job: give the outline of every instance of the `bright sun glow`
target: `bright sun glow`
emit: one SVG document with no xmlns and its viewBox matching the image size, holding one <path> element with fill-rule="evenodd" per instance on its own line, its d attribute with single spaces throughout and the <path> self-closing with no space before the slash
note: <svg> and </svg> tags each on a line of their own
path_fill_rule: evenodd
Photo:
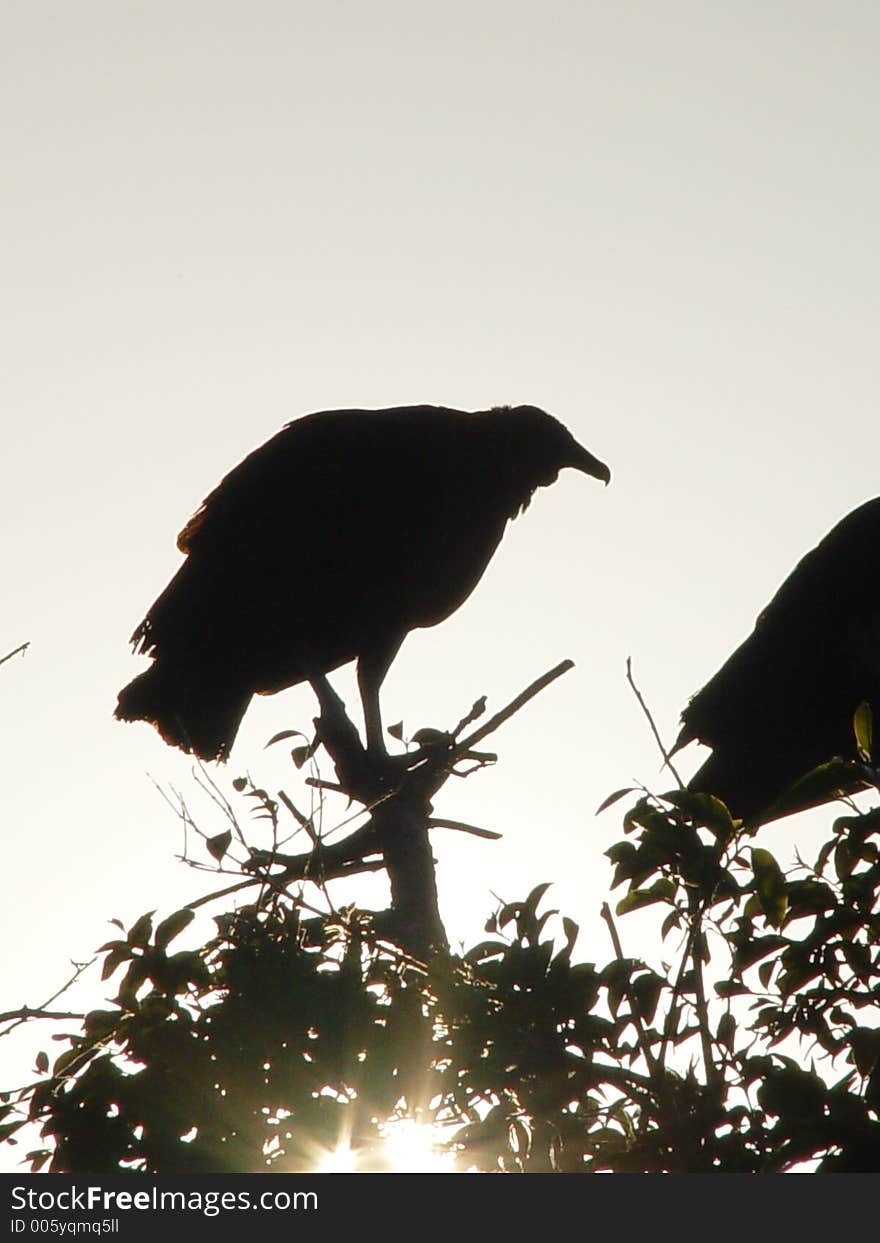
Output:
<svg viewBox="0 0 880 1243">
<path fill-rule="evenodd" d="M 409 1119 L 404 1119 L 389 1125 L 379 1161 L 383 1168 L 392 1173 L 435 1173 L 454 1172 L 454 1155 L 443 1150 L 439 1131 L 431 1127 L 419 1124 Z M 357 1152 L 346 1143 L 341 1143 L 333 1152 L 326 1154 L 315 1170 L 320 1173 L 345 1173 L 356 1172 L 361 1168 Z"/>
<path fill-rule="evenodd" d="M 430 1126 L 421 1125 L 407 1118 L 390 1125 L 385 1141 L 385 1153 L 392 1171 L 400 1173 L 433 1173 L 452 1172 L 454 1163 L 453 1155 L 440 1147 L 438 1132 Z"/>
<path fill-rule="evenodd" d="M 326 1155 L 318 1166 L 316 1173 L 350 1173 L 356 1171 L 356 1155 L 347 1144 L 340 1146 L 334 1151 Z"/>
</svg>

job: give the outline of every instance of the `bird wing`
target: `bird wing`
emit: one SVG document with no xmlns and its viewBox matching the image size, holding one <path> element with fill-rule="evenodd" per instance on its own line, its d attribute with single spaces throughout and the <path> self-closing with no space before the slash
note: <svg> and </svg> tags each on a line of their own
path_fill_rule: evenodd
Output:
<svg viewBox="0 0 880 1243">
<path fill-rule="evenodd" d="M 304 659 L 313 667 L 334 668 L 373 646 L 401 640 L 409 629 L 441 621 L 463 602 L 482 574 L 503 533 L 508 514 L 495 512 L 480 456 L 468 452 L 473 416 L 433 406 L 384 411 L 332 411 L 297 419 L 239 463 L 209 495 L 181 532 L 178 543 L 188 559 L 150 610 L 140 636 L 145 650 L 159 649 L 164 642 L 226 644 L 239 660 L 244 649 L 257 689 L 275 690 L 302 678 Z"/>
<path fill-rule="evenodd" d="M 798 715 L 807 712 L 812 718 L 830 709 L 843 712 L 855 695 L 867 698 L 880 693 L 880 598 L 874 585 L 880 566 L 880 501 L 868 501 L 843 519 L 818 545 L 804 556 L 757 618 L 754 631 L 694 697 L 682 715 L 683 728 L 676 747 L 696 738 L 712 746 L 732 735 L 744 738 L 769 726 L 782 729 L 788 717 L 796 730 L 805 728 Z"/>
</svg>

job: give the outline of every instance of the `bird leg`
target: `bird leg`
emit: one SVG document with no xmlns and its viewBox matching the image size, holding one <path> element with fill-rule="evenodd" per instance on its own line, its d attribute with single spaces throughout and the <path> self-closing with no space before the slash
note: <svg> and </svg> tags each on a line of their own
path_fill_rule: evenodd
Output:
<svg viewBox="0 0 880 1243">
<path fill-rule="evenodd" d="M 361 654 L 358 660 L 357 676 L 364 714 L 367 753 L 380 761 L 388 758 L 384 740 L 379 699 L 379 691 L 390 666 L 402 643 L 403 635 L 386 641 Z"/>
<path fill-rule="evenodd" d="M 351 797 L 368 804 L 381 792 L 367 752 L 364 748 L 359 733 L 347 714 L 343 701 L 332 687 L 324 674 L 311 678 L 311 684 L 319 702 L 321 715 L 315 722 L 316 729 L 315 744 L 322 744 L 333 761 L 341 788 Z"/>
</svg>

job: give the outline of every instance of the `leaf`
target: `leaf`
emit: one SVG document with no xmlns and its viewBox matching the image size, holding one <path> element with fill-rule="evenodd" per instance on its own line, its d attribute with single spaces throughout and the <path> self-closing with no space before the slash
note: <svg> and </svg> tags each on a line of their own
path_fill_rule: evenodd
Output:
<svg viewBox="0 0 880 1243">
<path fill-rule="evenodd" d="M 864 785 L 864 774 L 860 765 L 853 761 L 835 758 L 818 766 L 797 780 L 771 807 L 775 817 L 801 810 L 838 798 L 843 794 L 851 793 Z"/>
<path fill-rule="evenodd" d="M 834 850 L 834 865 L 836 874 L 839 880 L 844 881 L 850 877 L 859 858 L 853 852 L 847 839 L 841 839 L 837 844 Z"/>
<path fill-rule="evenodd" d="M 717 995 L 722 998 L 746 994 L 750 992 L 747 986 L 740 981 L 730 980 L 717 982 L 714 987 Z"/>
<path fill-rule="evenodd" d="M 725 803 L 714 795 L 684 790 L 667 792 L 662 798 L 686 814 L 699 826 L 705 826 L 719 838 L 726 841 L 733 837 L 736 830 L 731 814 Z"/>
<path fill-rule="evenodd" d="M 248 779 L 240 776 L 236 778 L 231 782 L 234 790 L 239 793 L 245 790 L 248 784 Z"/>
<path fill-rule="evenodd" d="M 110 952 L 105 959 L 101 973 L 101 981 L 107 980 L 117 969 L 122 962 L 129 960 L 133 956 L 129 947 L 126 943 L 119 943 L 118 947 Z"/>
<path fill-rule="evenodd" d="M 158 925 L 155 936 L 155 943 L 158 948 L 163 949 L 181 932 L 191 923 L 195 916 L 194 911 L 188 908 L 182 908 L 169 916 Z"/>
<path fill-rule="evenodd" d="M 852 1060 L 861 1076 L 867 1076 L 872 1072 L 880 1059 L 880 1031 L 863 1027 L 857 1027 L 852 1030 L 849 1037 L 849 1041 L 852 1053 Z"/>
<path fill-rule="evenodd" d="M 120 985 L 116 1000 L 120 1005 L 132 1009 L 136 1008 L 137 993 L 147 978 L 147 968 L 143 958 L 137 958 L 132 961 Z"/>
<path fill-rule="evenodd" d="M 179 983 L 206 984 L 210 981 L 210 972 L 205 962 L 198 951 L 180 951 L 168 959 L 169 973 L 175 985 L 175 991 L 180 991 Z"/>
<path fill-rule="evenodd" d="M 636 978 L 632 985 L 632 990 L 637 1002 L 637 1007 L 640 1015 L 644 1022 L 649 1025 L 653 1022 L 661 990 L 667 986 L 663 978 L 650 970 Z"/>
<path fill-rule="evenodd" d="M 306 762 L 311 758 L 314 753 L 310 745 L 304 745 L 297 747 L 291 749 L 291 758 L 296 768 L 301 769 Z"/>
<path fill-rule="evenodd" d="M 273 745 L 277 742 L 287 740 L 291 738 L 305 738 L 306 736 L 299 730 L 288 729 L 273 735 L 265 745 L 266 748 Z M 236 779 L 246 784 L 245 778 Z"/>
<path fill-rule="evenodd" d="M 751 851 L 752 869 L 755 880 L 756 892 L 763 912 L 768 922 L 774 927 L 780 928 L 788 908 L 788 900 L 785 878 L 774 856 L 768 851 L 754 846 Z"/>
<path fill-rule="evenodd" d="M 217 862 L 221 862 L 228 850 L 232 839 L 232 830 L 228 830 L 207 839 L 206 844 L 208 850 L 211 855 Z"/>
<path fill-rule="evenodd" d="M 60 1076 L 68 1066 L 80 1057 L 80 1050 L 76 1048 L 72 1048 L 61 1053 L 54 1063 L 52 1069 L 53 1076 Z"/>
<path fill-rule="evenodd" d="M 758 976 L 762 987 L 765 991 L 768 989 L 770 980 L 777 963 L 776 959 L 763 962 L 758 969 Z"/>
<path fill-rule="evenodd" d="M 84 1030 L 88 1036 L 102 1038 L 118 1026 L 123 1016 L 118 1009 L 113 1011 L 95 1010 L 86 1014 L 83 1024 Z"/>
<path fill-rule="evenodd" d="M 132 946 L 145 947 L 149 941 L 152 930 L 152 917 L 155 912 L 151 911 L 141 916 L 129 930 L 127 936 L 128 944 Z"/>
<path fill-rule="evenodd" d="M 536 912 L 538 906 L 542 898 L 552 885 L 552 882 L 543 882 L 535 886 L 529 894 L 524 903 L 524 907 L 528 909 L 533 913 Z"/>
<path fill-rule="evenodd" d="M 734 1050 L 736 1028 L 737 1024 L 733 1014 L 727 1012 L 721 1018 L 718 1025 L 717 1034 L 717 1041 L 730 1052 Z"/>
<path fill-rule="evenodd" d="M 672 901 L 675 895 L 676 889 L 674 883 L 670 880 L 661 877 L 646 889 L 633 889 L 616 905 L 616 914 L 623 915 L 630 911 L 644 907 L 659 901 Z"/>
<path fill-rule="evenodd" d="M 36 1056 L 35 1063 L 36 1071 L 40 1074 L 44 1074 L 48 1071 L 49 1065 L 49 1060 L 48 1055 L 43 1051 L 39 1051 Z"/>
<path fill-rule="evenodd" d="M 116 950 L 121 948 L 127 951 L 129 947 L 128 942 L 116 939 L 105 943 L 97 949 L 96 953 L 103 953 Z"/>
<path fill-rule="evenodd" d="M 840 947 L 843 957 L 853 973 L 862 983 L 867 984 L 871 973 L 871 954 L 869 948 L 861 942 L 843 941 Z"/>
<path fill-rule="evenodd" d="M 737 947 L 734 953 L 734 965 L 737 971 L 743 971 L 775 951 L 788 945 L 788 939 L 778 934 L 772 934 L 757 938 L 750 938 L 741 945 Z"/>
<path fill-rule="evenodd" d="M 862 700 L 855 712 L 853 720 L 853 726 L 858 752 L 861 758 L 866 762 L 871 762 L 872 752 L 873 717 L 870 704 Z"/>
<path fill-rule="evenodd" d="M 562 916 L 563 929 L 566 939 L 566 945 L 559 952 L 556 957 L 556 962 L 568 962 L 570 958 L 579 934 L 579 925 L 567 916 Z"/>
<path fill-rule="evenodd" d="M 427 749 L 449 749 L 453 740 L 449 733 L 432 727 L 422 727 L 415 732 L 411 741 L 418 746 Z"/>
<path fill-rule="evenodd" d="M 463 961 L 474 964 L 483 963 L 491 959 L 503 958 L 507 948 L 506 944 L 500 941 L 486 940 L 475 945 L 465 953 Z"/>
<path fill-rule="evenodd" d="M 594 814 L 598 815 L 612 805 L 621 798 L 634 792 L 639 787 L 626 787 L 617 790 L 608 796 L 599 806 Z"/>
<path fill-rule="evenodd" d="M 399 741 L 403 741 L 404 731 L 404 725 L 403 720 L 387 728 L 387 733 L 392 737 Z"/>
</svg>

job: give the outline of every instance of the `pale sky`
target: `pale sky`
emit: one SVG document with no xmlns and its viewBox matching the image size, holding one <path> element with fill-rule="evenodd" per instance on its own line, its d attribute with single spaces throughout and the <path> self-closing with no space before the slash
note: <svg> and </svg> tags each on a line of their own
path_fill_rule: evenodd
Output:
<svg viewBox="0 0 880 1243">
<path fill-rule="evenodd" d="M 880 9 L 870 3 L 573 2 L 351 3 L 78 0 L 77 4 L 0 1 L 0 90 L 4 159 L 0 502 L 5 600 L 0 626 L 0 654 L 30 640 L 28 655 L 0 667 L 4 899 L 1 1009 L 42 1000 L 109 935 L 106 919 L 169 911 L 215 886 L 175 861 L 181 829 L 150 781 L 192 792 L 191 762 L 144 726 L 113 721 L 116 693 L 145 663 L 131 655 L 127 638 L 179 563 L 174 536 L 226 471 L 293 417 L 316 409 L 430 402 L 469 409 L 528 401 L 549 410 L 614 471 L 609 489 L 568 471 L 512 525 L 477 592 L 447 624 L 410 635 L 383 688 L 384 720 L 448 727 L 483 693 L 494 710 L 563 657 L 577 667 L 495 737 L 497 769 L 447 786 L 435 810 L 505 833 L 500 844 L 436 833 L 440 902 L 452 940 L 475 941 L 497 893 L 509 900 L 552 880 L 551 903 L 582 922 L 581 956 L 604 962 L 612 952 L 597 914 L 611 873 L 602 853 L 620 834 L 619 808 L 593 817 L 604 795 L 637 777 L 661 791 L 671 785 L 625 679 L 626 656 L 669 742 L 682 707 L 736 645 L 795 562 L 843 515 L 875 493 L 880 267 L 877 244 Z M 278 729 L 311 726 L 312 693 L 304 688 L 253 703 L 220 783 L 247 771 L 270 788 L 300 792 L 283 748 L 261 749 Z M 785 863 L 828 822 L 829 813 L 777 825 L 765 838 Z M 638 944 L 639 916 L 621 924 L 626 952 L 658 953 L 655 942 Z M 40 1037 L 31 1029 L 23 1043 L 26 1067 Z M 693 747 L 680 764 L 690 774 L 702 754 Z M 354 680 L 334 678 L 347 699 Z"/>
</svg>

